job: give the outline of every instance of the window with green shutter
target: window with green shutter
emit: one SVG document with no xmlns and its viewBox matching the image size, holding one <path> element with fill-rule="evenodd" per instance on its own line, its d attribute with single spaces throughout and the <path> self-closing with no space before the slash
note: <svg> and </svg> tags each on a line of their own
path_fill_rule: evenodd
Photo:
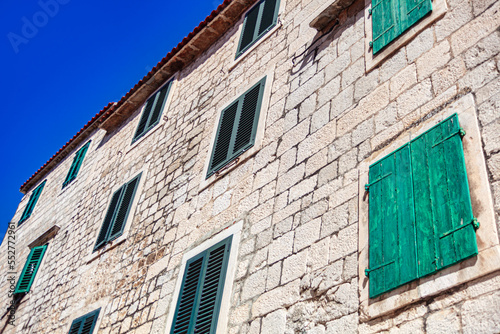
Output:
<svg viewBox="0 0 500 334">
<path fill-rule="evenodd" d="M 261 0 L 253 7 L 248 11 L 245 17 L 239 43 L 236 56 L 237 58 L 254 44 L 258 40 L 276 25 L 279 11 L 279 0 Z"/>
<path fill-rule="evenodd" d="M 100 308 L 96 310 L 74 320 L 71 325 L 69 332 L 69 334 L 92 334 L 96 325 L 98 317 L 100 312 Z"/>
<path fill-rule="evenodd" d="M 30 217 L 41 194 L 46 182 L 46 180 L 45 180 L 33 191 L 20 219 L 18 223 L 18 227 L 20 225 L 26 220 Z"/>
<path fill-rule="evenodd" d="M 44 246 L 33 247 L 30 252 L 27 259 L 24 267 L 18 281 L 15 289 L 14 294 L 22 293 L 26 293 L 30 291 L 33 282 L 37 272 L 39 268 L 47 247 L 47 245 L 42 245 Z"/>
<path fill-rule="evenodd" d="M 372 33 L 373 39 L 371 43 L 374 55 L 421 19 L 432 11 L 432 0 L 372 0 L 371 16 L 372 22 Z"/>
<path fill-rule="evenodd" d="M 173 334 L 188 334 L 198 333 L 215 334 L 224 286 L 228 261 L 230 252 L 232 237 L 229 237 L 192 258 L 187 261 L 181 288 L 170 333 Z"/>
<path fill-rule="evenodd" d="M 458 121 L 458 116 L 454 114 L 397 150 L 373 164 L 369 167 L 369 183 L 365 186 L 369 193 L 369 268 L 365 271 L 369 277 L 371 298 L 393 289 L 413 280 L 429 275 L 477 254 L 475 230 L 479 225 L 473 216 L 462 143 L 463 132 Z"/>
<path fill-rule="evenodd" d="M 144 107 L 135 133 L 132 142 L 133 143 L 144 135 L 152 128 L 159 123 L 163 110 L 165 104 L 172 84 L 172 80 L 169 80 L 164 86 L 148 99 Z"/>
<path fill-rule="evenodd" d="M 65 187 L 75 179 L 79 171 L 82 164 L 87 151 L 90 144 L 90 141 L 87 143 L 81 148 L 76 153 L 72 163 L 62 187 L 63 188 Z"/>
<path fill-rule="evenodd" d="M 211 155 L 209 166 L 206 178 L 214 174 L 254 145 L 257 128 L 266 78 L 265 77 L 222 111 L 217 130 L 215 141 Z"/>
<path fill-rule="evenodd" d="M 122 235 L 124 230 L 128 215 L 129 215 L 133 201 L 142 173 L 125 184 L 121 187 L 113 194 L 106 214 L 94 248 L 94 251 Z"/>
</svg>

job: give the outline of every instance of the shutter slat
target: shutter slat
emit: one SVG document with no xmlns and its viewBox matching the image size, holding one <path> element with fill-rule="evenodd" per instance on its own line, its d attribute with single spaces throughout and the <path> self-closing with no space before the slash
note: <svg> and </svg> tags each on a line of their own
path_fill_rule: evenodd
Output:
<svg viewBox="0 0 500 334">
<path fill-rule="evenodd" d="M 112 240 L 116 238 L 122 234 L 125 226 L 126 220 L 128 216 L 141 175 L 141 174 L 135 178 L 128 183 L 125 187 L 123 196 L 121 198 L 120 205 L 111 228 L 111 231 L 108 238 L 108 241 Z"/>
<path fill-rule="evenodd" d="M 20 276 L 14 293 L 24 293 L 29 292 L 37 272 L 46 250 L 47 245 L 32 248 L 26 262 L 22 272 Z"/>
</svg>

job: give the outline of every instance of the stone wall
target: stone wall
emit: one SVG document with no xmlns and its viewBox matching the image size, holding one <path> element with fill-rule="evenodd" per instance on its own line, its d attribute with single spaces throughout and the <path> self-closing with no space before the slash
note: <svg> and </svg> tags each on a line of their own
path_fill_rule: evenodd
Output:
<svg viewBox="0 0 500 334">
<path fill-rule="evenodd" d="M 238 221 L 243 221 L 227 321 L 228 333 L 380 333 L 438 332 L 492 333 L 500 331 L 500 275 L 498 271 L 371 320 L 360 317 L 358 273 L 359 166 L 415 124 L 439 113 L 460 97 L 471 94 L 474 98 L 494 205 L 496 224 L 500 228 L 500 32 L 500 2 L 488 0 L 448 0 L 446 14 L 369 72 L 365 68 L 365 2 L 358 0 L 339 15 L 339 24 L 311 48 L 307 49 L 320 34 L 308 25 L 322 0 L 282 0 L 280 26 L 234 65 L 234 59 L 241 21 L 199 58 L 178 74 L 163 121 L 140 141 L 131 145 L 140 110 L 111 134 L 99 129 L 91 136 L 92 143 L 76 181 L 61 191 L 72 154 L 53 170 L 32 216 L 17 229 L 17 264 L 19 273 L 29 252 L 27 245 L 55 224 L 61 229 L 51 241 L 31 291 L 22 300 L 16 312 L 15 326 L 7 325 L 5 316 L 0 325 L 4 333 L 67 333 L 72 320 L 100 306 L 99 333 L 163 333 L 178 280 L 183 255 Z M 224 106 L 242 94 L 249 84 L 269 74 L 272 82 L 266 118 L 261 150 L 204 188 L 200 189 L 218 114 Z M 113 190 L 143 170 L 139 197 L 125 241 L 91 256 Z M 13 221 L 18 221 L 29 198 L 29 193 L 21 202 Z M 7 296 L 8 283 L 2 280 L 0 295 Z M 2 243 L 2 273 L 7 245 Z M 1 305 L 4 311 L 10 301 L 3 297 Z"/>
</svg>

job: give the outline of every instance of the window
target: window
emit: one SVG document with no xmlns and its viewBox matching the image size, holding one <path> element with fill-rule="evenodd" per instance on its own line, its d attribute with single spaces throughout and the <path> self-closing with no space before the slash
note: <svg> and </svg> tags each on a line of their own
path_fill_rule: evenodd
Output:
<svg viewBox="0 0 500 334">
<path fill-rule="evenodd" d="M 478 226 L 477 220 L 473 216 L 461 137 L 465 134 L 459 124 L 457 114 L 454 114 L 369 167 L 369 184 L 365 185 L 369 193 L 369 268 L 365 271 L 369 279 L 369 293 L 372 298 L 418 278 L 424 277 L 473 256 L 478 254 L 475 231 Z"/>
<path fill-rule="evenodd" d="M 18 281 L 15 289 L 14 294 L 23 293 L 29 292 L 33 282 L 36 274 L 39 268 L 47 247 L 47 245 L 42 245 L 44 246 L 33 247 L 27 259 L 24 267 Z"/>
<path fill-rule="evenodd" d="M 63 188 L 65 187 L 71 182 L 75 179 L 79 171 L 83 161 L 86 153 L 90 144 L 90 141 L 84 145 L 76 154 L 74 158 L 72 163 L 65 180 L 63 184 Z"/>
<path fill-rule="evenodd" d="M 100 310 L 98 309 L 74 320 L 71 325 L 69 332 L 69 334 L 92 334 L 94 329 L 96 325 Z"/>
<path fill-rule="evenodd" d="M 245 17 L 238 47 L 236 57 L 237 58 L 247 50 L 273 27 L 276 25 L 280 0 L 262 0 L 248 11 Z"/>
<path fill-rule="evenodd" d="M 216 333 L 216 329 L 229 258 L 232 238 L 231 236 L 193 257 L 186 262 L 183 279 L 170 333 L 172 334 L 187 333 Z"/>
<path fill-rule="evenodd" d="M 122 235 L 133 201 L 142 173 L 141 173 L 118 189 L 113 195 L 106 214 L 94 248 L 94 251 Z"/>
<path fill-rule="evenodd" d="M 30 217 L 38 200 L 45 185 L 46 181 L 45 179 L 34 191 L 33 191 L 31 195 L 27 205 L 24 210 L 21 218 L 18 223 L 18 227 L 20 225 L 26 220 Z"/>
<path fill-rule="evenodd" d="M 208 178 L 215 173 L 242 154 L 254 145 L 264 89 L 265 86 L 266 76 L 262 80 L 253 86 L 246 92 L 222 111 L 220 118 L 206 178 Z"/>
<path fill-rule="evenodd" d="M 378 52 L 393 40 L 407 30 L 418 21 L 432 11 L 432 0 L 372 0 L 372 6 L 371 11 L 373 35 L 372 46 L 374 54 Z"/>
<path fill-rule="evenodd" d="M 170 90 L 172 83 L 172 79 L 164 85 L 164 86 L 148 99 L 145 105 L 138 125 L 135 133 L 133 139 L 132 144 L 136 141 L 149 131 L 152 128 L 159 123 L 162 112 Z"/>
</svg>

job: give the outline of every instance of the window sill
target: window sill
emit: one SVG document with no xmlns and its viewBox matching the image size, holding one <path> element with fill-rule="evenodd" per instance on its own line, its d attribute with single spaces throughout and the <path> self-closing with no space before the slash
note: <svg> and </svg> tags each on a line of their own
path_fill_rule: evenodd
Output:
<svg viewBox="0 0 500 334">
<path fill-rule="evenodd" d="M 163 119 L 167 116 L 163 115 L 162 114 L 161 120 L 162 120 L 145 134 L 131 144 L 126 150 L 125 154 L 129 153 L 132 150 L 139 145 L 144 141 L 155 133 L 161 128 L 162 128 L 165 121 Z"/>
<path fill-rule="evenodd" d="M 116 239 L 110 242 L 109 242 L 103 247 L 94 252 L 92 248 L 92 253 L 88 256 L 87 257 L 85 263 L 89 264 L 101 256 L 105 253 L 115 248 L 126 241 L 126 236 L 122 235 Z"/>
<path fill-rule="evenodd" d="M 446 0 L 433 0 L 432 6 L 433 6 L 432 12 L 414 25 L 411 28 L 404 32 L 388 45 L 375 55 L 373 55 L 372 50 L 369 44 L 372 39 L 372 21 L 369 12 L 371 9 L 371 0 L 365 0 L 365 13 L 364 17 L 365 25 L 365 62 L 366 72 L 371 71 L 395 52 L 408 43 L 421 32 L 433 23 L 444 16 L 447 10 Z"/>
<path fill-rule="evenodd" d="M 468 94 L 453 103 L 438 114 L 419 125 L 403 133 L 389 145 L 366 159 L 360 167 L 359 186 L 359 268 L 360 320 L 364 322 L 384 315 L 454 287 L 486 275 L 500 269 L 500 245 L 497 232 L 492 200 L 483 152 L 478 122 L 475 110 L 475 104 L 472 95 Z M 464 153 L 474 216 L 478 219 L 481 225 L 476 232 L 476 237 L 478 248 L 478 255 L 439 271 L 430 276 L 419 279 L 384 294 L 376 298 L 369 299 L 369 280 L 365 275 L 364 271 L 368 266 L 368 238 L 369 232 L 368 209 L 368 202 L 364 187 L 368 180 L 368 171 L 369 165 L 406 143 L 410 137 L 414 138 L 430 128 L 455 112 L 457 113 L 462 127 L 467 133 L 463 140 Z"/>
</svg>

